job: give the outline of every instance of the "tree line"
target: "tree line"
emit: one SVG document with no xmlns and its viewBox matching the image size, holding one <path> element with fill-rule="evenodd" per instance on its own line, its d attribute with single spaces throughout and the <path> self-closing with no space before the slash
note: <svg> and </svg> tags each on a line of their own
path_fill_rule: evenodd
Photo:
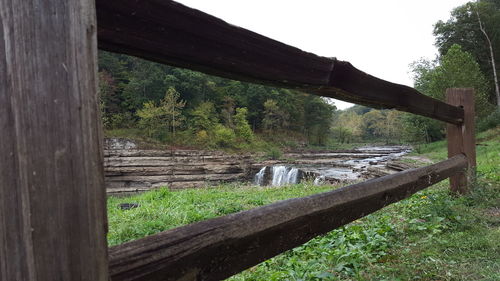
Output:
<svg viewBox="0 0 500 281">
<path fill-rule="evenodd" d="M 422 59 L 415 62 L 410 66 L 413 76 L 415 88 L 425 94 L 443 101 L 446 88 L 474 87 L 475 91 L 475 99 L 476 123 L 479 130 L 483 130 L 500 125 L 500 95 L 497 74 L 499 70 L 498 58 L 500 57 L 500 0 L 479 0 L 474 2 L 469 2 L 456 8 L 451 11 L 450 18 L 446 21 L 438 21 L 434 26 L 435 44 L 438 48 L 439 54 L 434 60 Z M 417 141 L 432 141 L 442 139 L 444 135 L 444 126 L 441 122 L 418 116 L 406 116 L 407 122 L 416 129 L 410 139 Z"/>
<path fill-rule="evenodd" d="M 335 107 L 323 98 L 292 90 L 275 88 L 216 77 L 193 71 L 159 64 L 129 56 L 104 52 L 99 52 L 99 81 L 102 117 L 104 126 L 107 130 L 126 129 L 139 129 L 145 136 L 172 144 L 191 145 L 206 147 L 245 147 L 262 138 L 268 141 L 284 141 L 291 139 L 304 143 L 321 145 L 326 143 Z M 256 138 L 255 133 L 262 137 Z"/>
<path fill-rule="evenodd" d="M 103 125 L 109 131 L 125 129 L 166 143 L 211 148 L 246 148 L 262 141 L 285 144 L 289 142 L 304 145 L 326 145 L 333 142 L 383 141 L 387 143 L 402 142 L 429 142 L 444 138 L 444 123 L 423 117 L 391 110 L 377 110 L 362 106 L 356 106 L 340 112 L 326 99 L 298 91 L 270 87 L 220 78 L 189 70 L 158 64 L 133 57 L 105 52 L 99 52 L 99 80 Z M 440 53 L 434 60 L 420 59 L 410 65 L 415 88 L 426 95 L 443 100 L 446 88 L 457 87 L 474 87 L 476 91 L 476 120 L 480 130 L 500 125 L 498 80 L 496 76 L 499 66 L 496 60 L 500 55 L 500 0 L 482 0 L 467 3 L 454 9 L 446 22 L 440 20 L 434 26 L 435 43 Z"/>
</svg>

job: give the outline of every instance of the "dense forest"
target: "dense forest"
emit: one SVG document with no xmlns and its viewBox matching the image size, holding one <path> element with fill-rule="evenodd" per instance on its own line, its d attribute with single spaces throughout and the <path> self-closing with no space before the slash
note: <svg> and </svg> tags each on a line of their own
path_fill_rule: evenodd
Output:
<svg viewBox="0 0 500 281">
<path fill-rule="evenodd" d="M 215 77 L 192 71 L 158 64 L 127 56 L 101 52 L 99 56 L 99 79 L 104 126 L 108 129 L 133 128 L 140 129 L 147 136 L 167 143 L 213 147 L 244 147 L 254 141 L 255 133 L 268 136 L 268 140 L 279 139 L 285 135 L 314 144 L 323 144 L 326 140 L 335 107 L 322 98 L 291 90 L 274 88 Z"/>
<path fill-rule="evenodd" d="M 276 88 L 219 78 L 188 70 L 158 64 L 133 57 L 105 52 L 99 52 L 99 81 L 103 124 L 108 135 L 114 135 L 145 138 L 172 145 L 207 148 L 226 148 L 245 149 L 270 143 L 289 146 L 330 145 L 337 143 L 375 141 L 389 143 L 409 142 L 413 143 L 434 141 L 444 138 L 444 124 L 427 118 L 391 110 L 378 110 L 362 106 L 355 106 L 343 111 L 339 110 L 327 99 L 292 90 Z M 498 125 L 500 118 L 498 107 L 500 96 L 496 74 L 500 70 L 496 59 L 500 56 L 500 0 L 483 0 L 468 3 L 453 10 L 449 20 L 436 22 L 434 32 L 439 53 L 435 60 L 420 59 L 410 66 L 416 89 L 427 95 L 443 100 L 445 89 L 452 87 L 474 87 L 476 91 L 476 118 L 479 129 L 485 129 Z"/>
</svg>

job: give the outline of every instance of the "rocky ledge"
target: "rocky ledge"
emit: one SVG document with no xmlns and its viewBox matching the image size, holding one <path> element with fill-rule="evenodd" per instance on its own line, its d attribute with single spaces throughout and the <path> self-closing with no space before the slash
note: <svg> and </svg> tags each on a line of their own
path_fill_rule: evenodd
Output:
<svg viewBox="0 0 500 281">
<path fill-rule="evenodd" d="M 208 186 L 226 182 L 243 181 L 253 180 L 255 175 L 266 166 L 268 170 L 277 165 L 283 165 L 300 167 L 298 178 L 313 180 L 316 177 L 321 177 L 321 183 L 347 182 L 364 178 L 378 177 L 413 167 L 396 161 L 391 157 L 387 156 L 404 152 L 408 147 L 372 148 L 363 148 L 346 151 L 298 152 L 290 152 L 283 155 L 285 160 L 258 161 L 250 154 L 231 154 L 215 151 L 177 149 L 173 150 L 139 149 L 137 144 L 130 140 L 114 138 L 105 140 L 104 162 L 106 187 L 108 194 L 118 194 L 131 193 L 149 190 L 163 186 L 167 186 L 171 189 L 178 189 Z M 271 175 L 267 174 L 267 182 Z"/>
</svg>

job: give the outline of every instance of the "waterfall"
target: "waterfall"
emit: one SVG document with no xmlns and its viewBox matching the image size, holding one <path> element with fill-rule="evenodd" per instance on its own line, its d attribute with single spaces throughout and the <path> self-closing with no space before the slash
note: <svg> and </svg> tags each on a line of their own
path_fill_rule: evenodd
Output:
<svg viewBox="0 0 500 281">
<path fill-rule="evenodd" d="M 299 179 L 299 170 L 293 167 L 279 166 L 273 166 L 272 169 L 267 169 L 267 167 L 263 167 L 254 177 L 254 183 L 258 185 L 264 185 L 266 184 L 265 180 L 266 170 L 271 171 L 271 179 L 270 186 L 280 186 L 290 184 L 294 184 L 298 183 Z"/>
<path fill-rule="evenodd" d="M 316 185 L 320 185 L 324 182 L 326 177 L 323 175 L 319 176 L 317 176 L 314 181 L 313 184 Z"/>
<path fill-rule="evenodd" d="M 254 180 L 254 184 L 259 185 L 264 185 L 264 179 L 265 171 L 267 167 L 265 166 L 255 175 Z"/>
</svg>

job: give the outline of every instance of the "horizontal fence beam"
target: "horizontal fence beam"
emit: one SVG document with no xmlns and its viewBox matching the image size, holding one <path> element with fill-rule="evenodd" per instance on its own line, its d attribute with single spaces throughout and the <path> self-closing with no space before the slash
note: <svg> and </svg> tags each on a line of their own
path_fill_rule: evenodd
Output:
<svg viewBox="0 0 500 281">
<path fill-rule="evenodd" d="M 272 257 L 302 244 L 317 236 L 374 212 L 390 204 L 408 197 L 416 192 L 451 176 L 467 168 L 467 158 L 463 155 L 457 155 L 449 159 L 430 166 L 409 170 L 345 187 L 335 190 L 306 197 L 286 200 L 251 210 L 188 225 L 109 248 L 110 273 L 112 281 L 127 280 L 218 280 L 223 279 Z"/>
<path fill-rule="evenodd" d="M 350 63 L 315 55 L 239 27 L 227 23 L 215 17 L 172 1 L 162 0 L 97 0 L 98 47 L 104 50 L 131 55 L 157 62 L 195 70 L 223 77 L 274 86 L 295 89 L 314 94 L 379 108 L 392 108 L 425 116 L 455 124 L 461 124 L 463 117 L 463 110 L 422 94 L 410 87 L 392 83 L 369 75 L 353 67 Z"/>
</svg>

